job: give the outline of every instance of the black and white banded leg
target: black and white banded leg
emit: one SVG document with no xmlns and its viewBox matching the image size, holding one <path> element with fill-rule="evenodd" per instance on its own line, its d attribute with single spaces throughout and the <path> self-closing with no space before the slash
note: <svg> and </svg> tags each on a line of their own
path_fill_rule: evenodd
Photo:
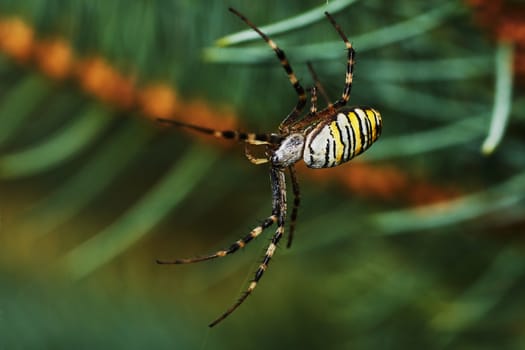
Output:
<svg viewBox="0 0 525 350">
<path fill-rule="evenodd" d="M 218 318 L 209 324 L 209 328 L 214 326 L 223 320 L 239 307 L 253 291 L 256 287 L 259 281 L 268 267 L 269 263 L 273 256 L 280 240 L 284 234 L 286 214 L 286 187 L 284 170 L 276 167 L 271 167 L 270 171 L 273 199 L 273 211 L 278 211 L 277 228 L 268 247 L 261 263 L 256 271 L 253 279 L 246 290 L 234 304 Z"/>
</svg>

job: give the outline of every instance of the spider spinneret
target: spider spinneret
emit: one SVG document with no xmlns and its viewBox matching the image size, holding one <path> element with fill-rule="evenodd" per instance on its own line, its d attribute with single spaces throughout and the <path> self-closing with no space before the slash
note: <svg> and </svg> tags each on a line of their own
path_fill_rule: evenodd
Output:
<svg viewBox="0 0 525 350">
<path fill-rule="evenodd" d="M 348 54 L 345 81 L 342 95 L 336 102 L 330 103 L 324 90 L 310 64 L 308 66 L 315 82 L 310 94 L 311 107 L 309 112 L 301 117 L 307 98 L 306 93 L 293 71 L 283 51 L 265 34 L 245 17 L 233 8 L 228 9 L 236 15 L 261 36 L 276 54 L 298 96 L 298 101 L 292 110 L 279 125 L 278 133 L 259 134 L 228 130 L 222 131 L 185 123 L 170 119 L 157 119 L 162 122 L 190 129 L 216 137 L 245 142 L 246 145 L 266 145 L 266 157 L 254 157 L 247 148 L 245 154 L 249 161 L 255 164 L 269 163 L 272 192 L 272 210 L 270 215 L 244 237 L 236 241 L 228 248 L 206 256 L 166 261 L 158 260 L 158 264 L 182 264 L 198 262 L 226 256 L 235 252 L 257 237 L 266 229 L 276 223 L 277 227 L 261 263 L 247 289 L 233 305 L 208 326 L 213 327 L 232 313 L 253 291 L 266 270 L 284 233 L 287 214 L 286 185 L 286 170 L 290 176 L 294 198 L 287 247 L 291 247 L 300 200 L 300 192 L 294 164 L 302 159 L 309 168 L 324 168 L 336 166 L 348 161 L 368 149 L 380 136 L 382 128 L 382 120 L 379 112 L 370 107 L 345 107 L 349 99 L 352 85 L 355 51 L 340 27 L 329 13 L 324 13 L 345 44 Z M 324 109 L 317 111 L 317 90 L 324 96 L 328 104 Z"/>
</svg>

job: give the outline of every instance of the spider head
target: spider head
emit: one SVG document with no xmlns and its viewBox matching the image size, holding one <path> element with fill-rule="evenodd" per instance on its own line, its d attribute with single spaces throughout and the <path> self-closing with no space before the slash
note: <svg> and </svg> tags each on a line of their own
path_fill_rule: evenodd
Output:
<svg viewBox="0 0 525 350">
<path fill-rule="evenodd" d="M 277 149 L 273 153 L 271 157 L 271 161 L 274 166 L 287 167 L 293 164 L 302 159 L 303 152 L 305 140 L 304 135 L 299 133 L 294 133 L 285 137 L 282 141 Z"/>
</svg>

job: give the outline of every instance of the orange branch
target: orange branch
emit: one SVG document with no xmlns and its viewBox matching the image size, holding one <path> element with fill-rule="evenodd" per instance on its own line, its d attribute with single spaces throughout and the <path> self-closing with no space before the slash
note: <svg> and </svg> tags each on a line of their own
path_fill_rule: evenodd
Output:
<svg viewBox="0 0 525 350">
<path fill-rule="evenodd" d="M 61 38 L 54 38 L 43 40 L 35 39 L 34 30 L 19 18 L 11 17 L 0 19 L 0 50 L 20 64 L 33 64 L 43 73 L 55 80 L 73 80 L 84 91 L 99 100 L 125 111 L 140 110 L 145 117 L 153 119 L 158 117 L 171 118 L 175 116 L 178 120 L 204 126 L 226 130 L 237 128 L 237 116 L 231 109 L 214 106 L 203 100 L 182 101 L 173 87 L 167 84 L 158 82 L 139 88 L 134 77 L 121 73 L 103 57 L 97 56 L 86 58 L 78 58 L 67 41 Z M 414 181 L 405 171 L 393 166 L 385 165 L 379 166 L 357 161 L 351 165 L 337 168 L 305 171 L 305 165 L 299 166 L 302 175 L 324 183 L 335 181 L 344 188 L 359 195 L 389 200 L 404 198 L 411 204 L 423 204 L 450 198 L 458 194 L 453 191 L 421 181 Z M 210 137 L 191 133 L 204 142 L 218 142 L 225 147 L 232 143 L 219 141 Z"/>
</svg>

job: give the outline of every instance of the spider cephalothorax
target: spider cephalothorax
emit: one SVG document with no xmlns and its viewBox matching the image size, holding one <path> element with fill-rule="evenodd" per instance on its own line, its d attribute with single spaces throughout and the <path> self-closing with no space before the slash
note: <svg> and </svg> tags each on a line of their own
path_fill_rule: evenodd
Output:
<svg viewBox="0 0 525 350">
<path fill-rule="evenodd" d="M 277 227 L 260 265 L 247 289 L 233 306 L 211 323 L 210 327 L 215 325 L 232 313 L 252 292 L 266 270 L 279 242 L 284 234 L 287 215 L 286 187 L 285 174 L 290 176 L 294 198 L 287 244 L 289 248 L 292 242 L 300 199 L 300 193 L 295 171 L 294 164 L 302 159 L 309 168 L 324 168 L 336 166 L 348 161 L 368 149 L 379 137 L 382 129 L 381 115 L 374 109 L 366 107 L 344 107 L 349 100 L 352 83 L 355 51 L 340 27 L 329 13 L 325 14 L 345 44 L 348 54 L 344 88 L 341 97 L 333 103 L 328 103 L 327 108 L 317 111 L 317 90 L 327 97 L 310 64 L 309 67 L 316 84 L 311 90 L 311 109 L 306 115 L 301 115 L 307 100 L 306 93 L 296 77 L 283 51 L 267 36 L 238 11 L 231 8 L 229 10 L 239 17 L 263 38 L 276 54 L 298 96 L 298 101 L 292 110 L 279 125 L 278 132 L 266 134 L 248 133 L 230 130 L 220 131 L 167 119 L 158 119 L 163 122 L 219 137 L 243 142 L 247 145 L 266 145 L 266 154 L 262 157 L 255 156 L 246 148 L 246 156 L 254 164 L 269 163 L 272 192 L 272 212 L 260 225 L 254 228 L 244 237 L 238 240 L 228 248 L 206 256 L 187 259 L 178 259 L 170 261 L 158 260 L 159 264 L 181 264 L 197 262 L 226 256 L 242 248 L 259 235 L 267 228 L 276 223 Z"/>
</svg>

